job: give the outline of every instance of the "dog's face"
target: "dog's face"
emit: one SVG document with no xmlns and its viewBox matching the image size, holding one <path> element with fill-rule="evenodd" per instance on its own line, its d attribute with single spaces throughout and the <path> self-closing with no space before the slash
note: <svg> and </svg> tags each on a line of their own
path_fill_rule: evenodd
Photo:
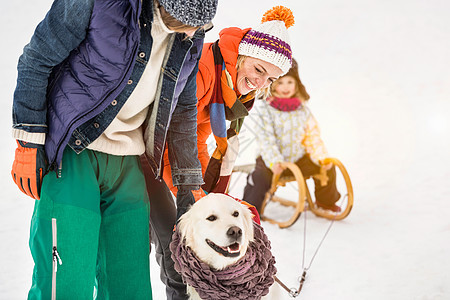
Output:
<svg viewBox="0 0 450 300">
<path fill-rule="evenodd" d="M 253 239 L 253 231 L 252 214 L 248 208 L 234 199 L 226 195 L 222 194 L 210 193 L 195 203 L 181 218 L 177 226 L 181 235 L 185 240 L 186 246 L 190 247 L 199 259 L 215 269 L 220 270 L 236 262 L 245 255 L 249 244 Z"/>
</svg>

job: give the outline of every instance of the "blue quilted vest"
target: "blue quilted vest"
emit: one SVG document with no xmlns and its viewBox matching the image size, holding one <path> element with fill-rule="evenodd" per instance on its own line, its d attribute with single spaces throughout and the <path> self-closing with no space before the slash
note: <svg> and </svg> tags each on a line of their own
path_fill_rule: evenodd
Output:
<svg viewBox="0 0 450 300">
<path fill-rule="evenodd" d="M 61 161 L 63 150 L 75 129 L 101 112 L 110 105 L 114 105 L 114 101 L 125 86 L 133 68 L 140 40 L 139 19 L 141 7 L 141 0 L 131 0 L 129 1 L 95 1 L 89 27 L 84 41 L 74 50 L 70 53 L 69 57 L 54 69 L 50 77 L 47 94 L 48 102 L 47 120 L 49 129 L 45 145 L 49 162 Z"/>
</svg>

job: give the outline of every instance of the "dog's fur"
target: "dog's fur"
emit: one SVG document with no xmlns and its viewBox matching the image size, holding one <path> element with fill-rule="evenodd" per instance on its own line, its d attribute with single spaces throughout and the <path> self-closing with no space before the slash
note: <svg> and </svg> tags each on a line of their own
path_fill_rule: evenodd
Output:
<svg viewBox="0 0 450 300">
<path fill-rule="evenodd" d="M 217 270 L 221 270 L 236 263 L 246 254 L 248 246 L 254 239 L 254 232 L 253 227 L 252 214 L 247 206 L 224 194 L 219 194 L 211 193 L 197 201 L 181 218 L 176 228 L 178 229 L 187 246 L 194 252 L 198 259 L 206 263 L 211 267 Z M 278 284 L 274 284 L 270 287 L 269 294 L 261 298 L 266 300 L 273 299 L 282 299 L 282 292 Z M 194 288 L 188 285 L 187 292 L 191 300 L 202 300 Z M 234 256 L 230 257 L 224 256 L 222 251 L 226 251 L 230 245 Z M 211 242 L 223 249 L 216 252 L 217 247 L 211 246 Z M 239 228 L 242 234 L 234 234 Z M 238 249 L 235 243 L 240 244 Z M 230 234 L 230 229 L 234 233 Z"/>
<path fill-rule="evenodd" d="M 252 216 L 250 210 L 245 206 L 227 195 L 210 193 L 210 194 L 197 201 L 181 218 L 177 226 L 182 238 L 184 238 L 186 245 L 191 248 L 198 258 L 216 270 L 221 270 L 235 263 L 245 255 L 249 244 L 254 239 Z M 188 293 L 192 299 L 200 299 L 199 295 L 195 291 L 192 287 L 188 286 Z"/>
<path fill-rule="evenodd" d="M 234 264 L 245 255 L 248 245 L 253 239 L 253 230 L 252 215 L 249 209 L 242 204 L 228 196 L 223 194 L 211 193 L 196 202 L 181 218 L 177 226 L 181 235 L 185 240 L 186 245 L 192 249 L 198 258 L 216 270 L 221 270 L 230 265 Z M 226 252 L 230 253 L 230 256 L 226 256 L 217 251 L 211 246 L 211 242 L 220 247 Z M 230 245 L 232 245 L 232 249 L 228 248 Z M 232 254 L 227 250 L 231 250 Z"/>
</svg>

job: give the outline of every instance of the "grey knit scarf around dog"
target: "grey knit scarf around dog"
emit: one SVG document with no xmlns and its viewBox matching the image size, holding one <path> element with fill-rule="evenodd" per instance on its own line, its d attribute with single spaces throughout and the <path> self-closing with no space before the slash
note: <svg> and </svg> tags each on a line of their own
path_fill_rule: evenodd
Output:
<svg viewBox="0 0 450 300">
<path fill-rule="evenodd" d="M 179 232 L 175 229 L 170 247 L 175 264 L 175 268 L 182 276 L 185 282 L 195 289 L 202 299 L 224 300 L 237 299 L 259 299 L 264 295 L 268 294 L 269 288 L 274 282 L 273 276 L 276 272 L 275 263 L 275 259 L 270 250 L 270 242 L 260 225 L 254 223 L 254 241 L 250 243 L 246 255 L 235 264 L 219 271 L 213 269 L 206 264 L 198 259 L 189 247 L 187 247 L 181 238 Z"/>
</svg>

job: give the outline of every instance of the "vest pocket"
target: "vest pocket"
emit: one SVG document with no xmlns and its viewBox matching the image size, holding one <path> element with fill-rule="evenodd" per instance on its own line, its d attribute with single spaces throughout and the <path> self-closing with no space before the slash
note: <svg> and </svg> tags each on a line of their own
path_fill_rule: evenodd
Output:
<svg viewBox="0 0 450 300">
<path fill-rule="evenodd" d="M 51 299 L 54 300 L 56 299 L 56 277 L 57 269 L 58 265 L 62 265 L 62 261 L 59 255 L 57 248 L 57 222 L 56 218 L 52 218 L 52 294 Z"/>
</svg>

